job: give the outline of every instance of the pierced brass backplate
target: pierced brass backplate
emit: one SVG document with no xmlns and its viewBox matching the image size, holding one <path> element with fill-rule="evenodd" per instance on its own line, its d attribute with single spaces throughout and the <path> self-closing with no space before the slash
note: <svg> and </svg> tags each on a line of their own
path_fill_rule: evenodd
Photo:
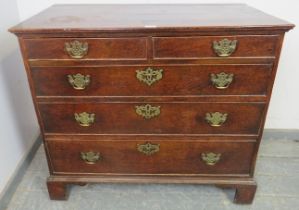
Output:
<svg viewBox="0 0 299 210">
<path fill-rule="evenodd" d="M 90 75 L 85 75 L 85 76 L 79 73 L 77 74 L 71 75 L 67 75 L 68 81 L 70 85 L 72 85 L 73 88 L 77 90 L 82 90 L 86 88 L 90 83 Z"/>
<path fill-rule="evenodd" d="M 65 50 L 71 58 L 78 59 L 80 59 L 84 57 L 88 52 L 88 43 L 86 42 L 81 42 L 77 40 L 76 40 L 72 42 L 66 42 L 65 45 Z"/>
<path fill-rule="evenodd" d="M 85 127 L 90 126 L 93 122 L 94 124 L 95 118 L 95 114 L 93 113 L 90 114 L 86 112 L 81 112 L 83 113 L 74 113 L 75 119 L 81 126 Z"/>
<path fill-rule="evenodd" d="M 90 151 L 88 152 L 82 152 L 80 153 L 81 157 L 82 160 L 86 162 L 84 163 L 90 164 L 94 164 L 101 159 L 100 153 L 98 152 L 94 152 Z"/>
<path fill-rule="evenodd" d="M 232 82 L 234 78 L 234 74 L 228 74 L 224 72 L 222 72 L 218 74 L 211 74 L 210 77 L 211 81 L 215 88 L 216 87 L 218 89 L 225 89 L 229 87 L 229 86 Z"/>
<path fill-rule="evenodd" d="M 236 49 L 237 45 L 237 40 L 229 40 L 225 38 L 226 39 L 224 39 L 220 41 L 213 41 L 213 47 L 214 51 L 218 56 L 223 57 L 227 57 L 231 55 Z"/>
<path fill-rule="evenodd" d="M 163 69 L 159 69 L 155 70 L 153 68 L 149 67 L 144 70 L 136 70 L 136 78 L 140 81 L 145 83 L 149 86 L 150 86 L 156 82 L 162 79 L 163 75 Z"/>
<path fill-rule="evenodd" d="M 212 165 L 210 166 L 217 164 L 215 163 L 219 162 L 220 158 L 221 158 L 221 154 L 219 154 L 221 153 L 217 154 L 210 152 L 208 153 L 202 153 L 201 156 L 202 160 L 208 165 Z"/>
<path fill-rule="evenodd" d="M 212 113 L 206 113 L 206 117 L 205 118 L 206 120 L 211 126 L 216 127 L 221 126 L 227 119 L 228 114 L 226 113 L 214 112 Z"/>
<path fill-rule="evenodd" d="M 137 144 L 137 150 L 140 152 L 145 154 L 146 155 L 151 155 L 158 152 L 160 148 L 160 145 L 158 144 L 152 144 L 148 142 L 144 144 Z"/>
<path fill-rule="evenodd" d="M 135 110 L 137 114 L 145 118 L 146 119 L 150 119 L 159 115 L 160 115 L 160 106 L 151 106 L 150 104 L 146 104 L 146 105 L 135 106 Z"/>
</svg>

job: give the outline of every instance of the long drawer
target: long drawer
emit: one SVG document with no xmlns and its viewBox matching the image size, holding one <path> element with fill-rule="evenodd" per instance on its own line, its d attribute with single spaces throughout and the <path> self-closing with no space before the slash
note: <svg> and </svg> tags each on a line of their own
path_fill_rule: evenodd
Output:
<svg viewBox="0 0 299 210">
<path fill-rule="evenodd" d="M 278 45 L 279 35 L 256 35 L 252 36 L 248 35 L 236 35 L 234 36 L 208 36 L 186 37 L 154 37 L 153 40 L 154 59 L 198 59 L 202 57 L 262 57 L 275 56 L 276 49 Z"/>
<path fill-rule="evenodd" d="M 228 134 L 232 134 L 257 135 L 261 125 L 261 121 L 266 104 L 260 103 L 176 103 L 172 102 L 168 103 L 124 103 L 63 103 L 39 104 L 39 107 L 44 127 L 46 133 L 62 133 L 109 134 L 203 134 L 207 135 Z"/>
<path fill-rule="evenodd" d="M 25 39 L 24 41 L 28 56 L 29 59 L 93 59 L 116 60 L 129 60 L 133 59 L 137 60 L 139 59 L 146 60 L 147 56 L 147 38 L 135 38 L 68 38 L 56 38 L 34 39 Z"/>
<path fill-rule="evenodd" d="M 228 142 L 224 143 L 218 142 L 178 141 L 152 141 L 146 142 L 141 140 L 131 141 L 87 141 L 73 140 L 69 141 L 63 140 L 46 141 L 54 174 L 65 173 L 80 173 L 84 174 L 95 173 L 144 174 L 192 174 L 213 175 L 230 174 L 228 175 L 241 174 L 248 175 L 249 173 L 255 146 L 255 142 L 248 142 L 236 143 Z"/>
<path fill-rule="evenodd" d="M 115 66 L 93 67 L 47 67 L 32 68 L 32 75 L 37 96 L 146 96 L 169 95 L 175 96 L 192 95 L 266 95 L 268 84 L 270 80 L 272 64 L 254 65 L 192 65 L 144 66 Z"/>
</svg>

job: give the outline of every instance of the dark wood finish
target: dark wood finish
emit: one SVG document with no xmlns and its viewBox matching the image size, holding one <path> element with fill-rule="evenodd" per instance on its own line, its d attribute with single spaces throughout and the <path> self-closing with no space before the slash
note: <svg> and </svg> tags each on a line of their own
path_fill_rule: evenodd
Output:
<svg viewBox="0 0 299 210">
<path fill-rule="evenodd" d="M 168 4 L 162 5 L 83 5 L 54 5 L 36 16 L 21 23 L 9 31 L 19 34 L 39 34 L 51 33 L 51 36 L 61 36 L 65 34 L 96 32 L 105 32 L 109 34 L 124 32 L 130 32 L 141 33 L 146 31 L 151 32 L 157 32 L 166 31 L 170 32 L 203 31 L 208 31 L 212 33 L 216 31 L 225 32 L 232 30 L 235 31 L 249 31 L 252 33 L 278 30 L 282 32 L 290 29 L 295 26 L 288 22 L 266 14 L 244 4 L 197 4 L 192 5 L 188 4 L 172 5 Z M 64 34 L 56 34 L 61 31 Z"/>
<path fill-rule="evenodd" d="M 256 184 L 253 178 L 255 163 L 280 55 L 284 33 L 294 27 L 294 25 L 242 4 L 209 5 L 56 5 L 9 30 L 18 36 L 34 104 L 44 139 L 50 175 L 47 183 L 50 199 L 66 199 L 66 189 L 69 184 L 80 184 L 101 182 L 128 183 L 180 183 L 209 184 L 236 189 L 235 203 L 252 203 L 256 189 Z M 136 79 L 135 70 L 147 67 L 164 68 L 163 79 L 149 87 Z M 87 41 L 89 45 L 89 53 L 83 59 L 71 59 L 64 50 L 64 43 L 73 40 Z M 235 39 L 239 42 L 236 51 L 229 57 L 217 57 L 212 48 L 212 42 L 224 38 Z M 209 74 L 224 72 L 235 74 L 235 79 L 228 89 L 218 90 L 211 85 Z M 75 91 L 67 82 L 66 75 L 77 73 L 91 75 L 91 83 L 84 91 Z M 136 114 L 133 106 L 147 103 L 161 106 L 161 114 L 155 118 L 146 120 Z M 204 120 L 205 113 L 218 111 L 229 113 L 228 120 L 220 127 L 210 127 Z M 84 128 L 78 125 L 74 118 L 74 112 L 85 112 L 97 113 L 95 123 L 89 127 Z M 83 150 L 99 150 L 103 156 L 102 161 L 93 165 L 88 165 L 81 160 L 79 152 Z M 147 142 L 160 144 L 160 151 L 150 156 L 143 155 L 136 150 L 136 144 Z M 200 159 L 200 152 L 214 152 L 223 153 L 220 162 L 213 166 L 207 166 Z"/>
<path fill-rule="evenodd" d="M 188 65 L 160 66 L 152 65 L 151 67 L 155 69 L 163 69 L 163 78 L 150 86 L 147 85 L 136 78 L 136 70 L 144 70 L 148 66 L 114 66 L 92 67 L 62 67 L 32 68 L 32 73 L 35 89 L 37 96 L 158 96 L 165 95 L 178 96 L 191 95 L 195 96 L 210 95 L 212 98 L 215 95 L 266 95 L 272 68 L 272 64 L 263 64 L 259 65 Z M 234 79 L 230 86 L 226 89 L 221 90 L 214 87 L 211 81 L 210 75 L 222 72 L 234 74 Z M 67 75 L 72 75 L 78 73 L 85 75 L 90 75 L 91 83 L 87 86 L 85 90 L 76 90 L 67 82 Z"/>
<path fill-rule="evenodd" d="M 68 141 L 58 140 L 56 141 L 48 141 L 47 146 L 49 149 L 53 167 L 53 174 L 96 174 L 100 173 L 135 174 L 187 174 L 224 176 L 233 175 L 238 175 L 249 176 L 251 161 L 255 144 L 254 142 L 233 143 L 229 142 L 223 143 L 219 142 L 175 141 L 147 141 L 153 144 L 160 144 L 160 151 L 151 155 L 146 155 L 137 150 L 137 145 L 147 143 L 143 140 L 135 141 L 87 141 L 83 142 L 79 140 L 70 140 Z M 80 156 L 80 152 L 87 152 L 89 151 L 99 152 L 102 158 L 101 160 L 94 164 L 88 164 L 83 161 Z M 206 164 L 201 158 L 201 154 L 210 152 L 217 153 L 221 153 L 221 157 L 218 163 L 212 166 Z"/>
<path fill-rule="evenodd" d="M 70 59 L 64 59 L 66 60 L 58 59 L 31 59 L 27 61 L 31 67 L 59 67 L 63 66 L 72 67 L 76 66 L 77 67 L 84 67 L 88 66 L 89 67 L 93 66 L 97 67 L 115 65 L 113 66 L 142 65 L 148 65 L 146 66 L 155 65 L 166 65 L 173 64 L 179 65 L 183 64 L 194 65 L 198 65 L 196 64 L 202 65 L 237 64 L 272 64 L 276 60 L 275 57 L 228 57 L 224 59 L 220 57 L 208 57 L 196 59 L 166 59 L 152 60 L 152 56 L 146 60 L 110 60 L 88 59 L 76 59 L 78 60 Z M 148 56 L 153 55 L 149 51 Z"/>
<path fill-rule="evenodd" d="M 157 183 L 162 184 L 166 183 L 171 184 L 213 184 L 219 187 L 226 188 L 235 188 L 236 190 L 240 187 L 244 187 L 244 189 L 252 190 L 252 195 L 248 196 L 249 191 L 238 191 L 238 195 L 236 194 L 237 197 L 235 197 L 234 202 L 244 204 L 250 204 L 253 200 L 256 187 L 256 182 L 252 178 L 236 177 L 231 178 L 231 177 L 226 178 L 222 177 L 203 177 L 193 176 L 171 175 L 148 175 L 144 176 L 136 175 L 124 175 L 110 174 L 109 176 L 103 175 L 92 176 L 82 175 L 78 176 L 74 175 L 55 175 L 51 176 L 51 180 L 59 183 L 70 184 L 80 184 L 88 181 L 90 183 L 142 183 L 146 184 L 151 183 Z M 244 196 L 249 200 L 240 200 L 240 196 Z M 66 197 L 62 197 L 61 199 L 66 199 Z"/>
<path fill-rule="evenodd" d="M 204 57 L 218 57 L 214 51 L 212 47 L 214 41 L 219 41 L 225 39 L 234 40 L 238 40 L 237 47 L 234 53 L 229 57 L 261 57 L 274 56 L 276 50 L 276 46 L 279 36 L 275 35 L 269 36 L 211 36 L 189 37 L 154 37 L 153 40 L 154 55 L 154 59 L 194 59 Z"/>
<path fill-rule="evenodd" d="M 267 101 L 268 105 L 270 103 L 271 95 L 273 88 L 274 83 L 279 62 L 281 50 L 282 48 L 284 36 L 284 35 L 285 34 L 281 35 L 279 42 L 281 44 L 279 44 L 280 46 L 276 52 L 276 55 L 277 59 L 275 60 L 273 69 L 271 77 L 271 85 L 269 89 L 269 96 L 267 97 Z M 255 152 L 253 157 L 254 159 L 254 163 L 256 163 L 257 156 L 263 133 L 261 132 L 259 135 L 258 142 L 256 145 Z M 261 129 L 263 129 L 266 121 L 266 116 L 268 109 L 269 106 L 266 107 L 265 117 L 263 117 L 262 121 L 262 125 Z M 255 164 L 253 164 L 252 167 L 253 170 L 252 171 L 254 174 Z"/>
<path fill-rule="evenodd" d="M 78 104 L 39 104 L 44 125 L 46 133 L 87 134 L 178 134 L 198 134 L 213 135 L 226 134 L 253 135 L 258 133 L 265 105 L 262 103 L 148 103 L 154 106 L 160 106 L 160 115 L 149 119 L 145 119 L 136 113 L 135 106 L 144 105 L 144 103 L 94 103 L 90 104 L 86 103 Z M 213 127 L 206 122 L 205 117 L 208 112 L 219 112 L 229 114 L 226 121 L 221 127 Z M 74 117 L 74 113 L 83 113 L 81 112 L 95 113 L 95 121 L 90 127 L 83 127 L 78 124 Z"/>
<path fill-rule="evenodd" d="M 51 180 L 51 178 L 50 177 L 47 181 L 47 186 L 49 194 L 51 200 L 66 200 L 67 198 L 67 186 L 66 184 L 62 182 L 58 182 Z"/>
<path fill-rule="evenodd" d="M 236 187 L 236 192 L 234 200 L 237 203 L 248 204 L 252 203 L 252 202 L 254 198 L 257 187 L 256 183 L 251 185 L 241 185 Z"/>
<path fill-rule="evenodd" d="M 146 53 L 146 48 L 147 42 L 146 38 L 117 38 L 111 39 L 107 38 L 89 39 L 76 39 L 78 38 L 68 39 L 51 38 L 47 39 L 26 39 L 24 43 L 27 50 L 29 60 L 30 59 L 72 59 L 65 50 L 65 42 L 71 42 L 75 40 L 79 41 L 83 43 L 88 43 L 88 52 L 84 58 L 84 59 L 88 59 L 119 60 L 138 59 L 145 60 L 147 56 Z"/>
<path fill-rule="evenodd" d="M 182 142 L 187 141 L 208 142 L 206 141 L 212 142 L 216 141 L 217 142 L 241 142 L 239 143 L 246 142 L 257 142 L 257 136 L 245 135 L 239 136 L 241 135 L 227 135 L 211 136 L 203 135 L 201 136 L 189 134 L 175 135 L 164 135 L 146 134 L 118 135 L 100 134 L 102 135 L 86 134 L 75 135 L 57 134 L 50 133 L 45 135 L 46 141 L 63 140 L 63 141 L 68 140 L 76 140 L 80 139 L 80 141 L 134 141 L 138 141 L 141 139 L 145 141 L 155 141 L 153 140 L 160 141 L 180 141 Z"/>
<path fill-rule="evenodd" d="M 182 96 L 168 96 L 162 95 L 160 96 L 111 96 L 107 97 L 91 96 L 77 96 L 79 97 L 74 96 L 70 97 L 52 96 L 40 96 L 36 97 L 36 102 L 45 104 L 50 103 L 81 103 L 83 99 L 85 103 L 116 103 L 114 102 L 120 103 L 124 102 L 129 103 L 152 103 L 157 102 L 155 103 L 178 102 L 182 103 L 184 102 L 195 103 L 193 102 L 206 103 L 219 103 L 224 102 L 225 104 L 228 100 L 231 103 L 267 103 L 267 95 L 262 96 L 258 95 L 234 96 L 236 95 L 204 95 L 194 96 L 190 95 L 190 96 L 186 95 Z"/>
</svg>

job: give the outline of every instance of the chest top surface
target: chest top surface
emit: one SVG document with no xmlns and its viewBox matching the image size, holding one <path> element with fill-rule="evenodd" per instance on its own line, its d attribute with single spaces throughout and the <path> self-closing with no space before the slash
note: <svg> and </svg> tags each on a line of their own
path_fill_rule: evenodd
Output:
<svg viewBox="0 0 299 210">
<path fill-rule="evenodd" d="M 169 31 L 173 30 L 177 31 L 182 30 L 216 30 L 220 31 L 235 30 L 281 30 L 286 31 L 295 26 L 288 22 L 264 13 L 258 10 L 243 4 L 217 4 L 173 5 L 97 5 L 81 5 L 54 5 L 40 13 L 10 29 L 11 32 L 18 33 L 42 33 L 65 32 L 88 32 L 92 31 L 96 32 L 107 31 L 136 31 L 141 30 L 146 31 L 165 30 Z"/>
</svg>

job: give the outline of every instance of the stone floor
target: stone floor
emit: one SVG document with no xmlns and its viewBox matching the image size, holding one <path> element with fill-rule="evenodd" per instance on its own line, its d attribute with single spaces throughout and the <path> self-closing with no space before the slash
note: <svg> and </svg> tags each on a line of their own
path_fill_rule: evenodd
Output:
<svg viewBox="0 0 299 210">
<path fill-rule="evenodd" d="M 262 144 L 259 154 L 255 176 L 258 183 L 258 190 L 254 201 L 252 205 L 236 205 L 231 202 L 234 194 L 233 190 L 223 190 L 212 186 L 194 185 L 175 185 L 169 184 L 165 185 L 149 184 L 151 185 L 107 184 L 89 184 L 83 187 L 77 186 L 72 186 L 68 201 L 49 201 L 45 182 L 48 175 L 48 171 L 44 152 L 42 146 L 38 151 L 30 166 L 24 175 L 23 179 L 13 197 L 7 209 L 8 210 L 100 210 L 193 210 L 232 210 L 236 209 L 253 210 L 292 210 L 299 209 L 299 140 L 281 139 L 265 139 Z"/>
</svg>

